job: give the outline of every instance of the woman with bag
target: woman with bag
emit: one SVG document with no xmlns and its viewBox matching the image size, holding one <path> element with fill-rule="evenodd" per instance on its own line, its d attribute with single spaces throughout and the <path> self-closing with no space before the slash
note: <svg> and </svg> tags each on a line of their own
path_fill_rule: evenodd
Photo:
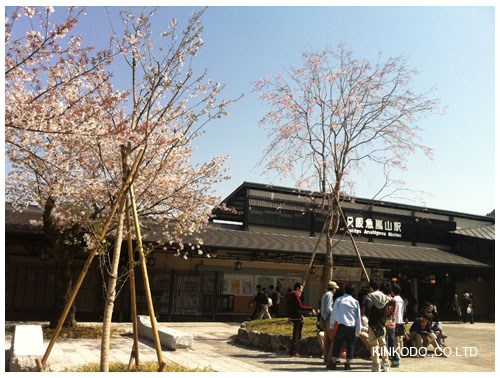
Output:
<svg viewBox="0 0 500 378">
<path fill-rule="evenodd" d="M 470 297 L 469 293 L 464 293 L 464 300 L 465 310 L 464 323 L 466 323 L 469 319 L 471 325 L 472 323 L 473 325 L 473 302 L 471 298 Z"/>
</svg>

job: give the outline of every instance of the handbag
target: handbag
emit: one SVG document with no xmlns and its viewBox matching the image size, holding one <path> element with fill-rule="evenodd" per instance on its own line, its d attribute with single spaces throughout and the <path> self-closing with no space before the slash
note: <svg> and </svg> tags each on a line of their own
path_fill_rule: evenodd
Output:
<svg viewBox="0 0 500 378">
<path fill-rule="evenodd" d="M 406 332 L 405 325 L 404 323 L 397 323 L 395 329 L 395 336 L 404 336 Z"/>
<path fill-rule="evenodd" d="M 472 311 L 471 307 L 467 307 L 466 312 L 467 310 L 467 314 L 471 314 L 472 312 Z"/>
<path fill-rule="evenodd" d="M 370 326 L 376 338 L 383 337 L 385 332 L 384 328 L 381 324 L 377 323 L 374 324 Z"/>
</svg>

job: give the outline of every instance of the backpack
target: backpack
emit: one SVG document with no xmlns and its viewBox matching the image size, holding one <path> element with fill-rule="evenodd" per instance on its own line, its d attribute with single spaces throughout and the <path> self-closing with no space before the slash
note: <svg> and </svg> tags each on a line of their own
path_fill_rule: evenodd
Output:
<svg viewBox="0 0 500 378">
<path fill-rule="evenodd" d="M 385 326 L 391 326 L 393 323 L 395 315 L 395 305 L 391 305 L 387 304 L 385 308 L 386 309 L 385 316 Z"/>
</svg>

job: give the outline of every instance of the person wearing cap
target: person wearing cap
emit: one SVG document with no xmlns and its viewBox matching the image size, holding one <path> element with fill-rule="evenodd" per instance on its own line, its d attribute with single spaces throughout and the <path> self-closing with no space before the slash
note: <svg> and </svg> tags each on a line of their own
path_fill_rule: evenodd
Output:
<svg viewBox="0 0 500 378">
<path fill-rule="evenodd" d="M 330 325 L 330 318 L 334 302 L 334 294 L 339 287 L 334 281 L 330 281 L 327 286 L 327 290 L 323 296 L 321 301 L 320 316 L 321 320 L 320 324 L 324 331 L 323 354 L 325 363 L 332 363 L 332 357 L 334 334 L 334 329 Z"/>
<path fill-rule="evenodd" d="M 358 301 L 352 297 L 354 290 L 352 286 L 348 285 L 344 287 L 344 295 L 336 299 L 334 303 L 331 315 L 330 324 L 331 328 L 338 324 L 333 345 L 332 362 L 327 365 L 328 369 L 336 370 L 336 365 L 340 363 L 340 351 L 343 343 L 346 342 L 346 357 L 345 370 L 351 370 L 350 365 L 354 357 L 354 347 L 356 339 L 356 334 L 361 334 L 362 330 L 360 306 Z"/>
</svg>

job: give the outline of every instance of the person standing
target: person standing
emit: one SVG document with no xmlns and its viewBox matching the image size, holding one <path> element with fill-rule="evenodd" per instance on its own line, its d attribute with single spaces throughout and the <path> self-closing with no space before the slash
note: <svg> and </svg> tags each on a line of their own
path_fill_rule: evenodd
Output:
<svg viewBox="0 0 500 378">
<path fill-rule="evenodd" d="M 396 303 L 394 300 L 394 304 L 388 303 L 386 306 L 386 319 L 385 323 L 386 331 L 386 342 L 389 353 L 389 358 L 391 361 L 391 366 L 395 366 L 395 355 L 396 347 L 395 338 L 396 318 L 395 314 L 396 310 Z M 381 291 L 386 295 L 392 298 L 391 292 L 392 294 L 391 286 L 389 282 L 383 282 L 381 286 Z"/>
<path fill-rule="evenodd" d="M 453 298 L 452 308 L 455 313 L 457 318 L 457 322 L 460 323 L 462 322 L 461 317 L 461 310 L 459 301 L 458 296 L 457 294 L 454 294 L 454 300 Z"/>
<path fill-rule="evenodd" d="M 275 310 L 274 310 L 276 302 L 275 300 L 276 298 L 276 291 L 273 284 L 269 286 L 269 291 L 268 295 L 271 300 L 272 300 L 272 304 L 268 309 L 271 316 L 273 315 Z"/>
<path fill-rule="evenodd" d="M 265 288 L 261 288 L 261 295 L 257 298 L 256 302 L 260 309 L 260 311 L 257 317 L 259 320 L 265 317 L 267 319 L 271 318 L 270 314 L 269 313 L 269 297 L 267 293 Z"/>
<path fill-rule="evenodd" d="M 372 280 L 369 284 L 369 289 L 370 293 L 367 295 L 364 307 L 365 307 L 364 313 L 368 314 L 369 324 L 369 330 L 368 334 L 369 338 L 369 343 L 371 347 L 370 351 L 372 359 L 372 371 L 379 372 L 381 367 L 384 372 L 390 372 L 390 365 L 385 337 L 386 336 L 385 323 L 386 305 L 391 302 L 395 304 L 394 300 L 389 297 L 380 291 L 379 290 L 379 285 L 377 281 Z"/>
<path fill-rule="evenodd" d="M 397 283 L 393 283 L 391 289 L 392 295 L 396 303 L 395 312 L 395 321 L 396 325 L 395 330 L 395 344 L 396 350 L 394 356 L 394 360 L 393 367 L 400 367 L 400 359 L 401 353 L 403 349 L 403 339 L 406 332 L 405 327 L 404 319 L 405 305 L 404 301 L 400 295 L 401 291 L 401 287 Z"/>
<path fill-rule="evenodd" d="M 302 294 L 303 290 L 303 284 L 297 281 L 294 286 L 294 290 L 289 293 L 287 297 L 287 303 L 288 315 L 290 320 L 293 324 L 293 329 L 289 354 L 292 358 L 297 356 L 297 344 L 301 337 L 301 335 L 304 319 L 303 313 L 306 311 L 312 311 L 313 315 L 316 316 L 316 312 L 309 306 L 304 306 L 300 298 Z"/>
<path fill-rule="evenodd" d="M 474 323 L 473 318 L 473 302 L 471 298 L 470 297 L 469 293 L 464 293 L 464 323 L 465 323 L 469 320 L 471 325 L 472 324 Z"/>
<path fill-rule="evenodd" d="M 273 300 L 274 306 L 273 304 L 274 310 L 275 318 L 278 318 L 279 316 L 279 307 L 281 294 L 280 287 L 276 287 L 276 292 L 275 290 L 276 296 L 276 301 Z"/>
<path fill-rule="evenodd" d="M 256 286 L 256 293 L 251 303 L 253 302 L 255 306 L 254 307 L 253 313 L 252 313 L 251 318 L 253 321 L 256 317 L 256 316 L 260 310 L 260 308 L 258 304 L 257 305 L 257 300 L 258 300 L 261 294 L 261 285 L 259 284 L 257 285 Z"/>
<path fill-rule="evenodd" d="M 332 362 L 326 366 L 330 369 L 336 369 L 336 365 L 340 362 L 339 358 L 342 345 L 345 341 L 347 350 L 346 357 L 345 370 L 350 370 L 350 365 L 354 356 L 354 347 L 356 339 L 356 333 L 361 335 L 361 318 L 359 302 L 351 296 L 354 291 L 352 286 L 348 285 L 344 287 L 344 295 L 337 298 L 334 303 L 330 318 L 330 329 L 334 329 L 336 322 L 338 326 L 335 336 L 332 355 Z"/>
<path fill-rule="evenodd" d="M 334 338 L 334 328 L 331 327 L 330 322 L 330 318 L 334 302 L 333 298 L 336 291 L 339 287 L 334 281 L 330 281 L 327 286 L 327 290 L 323 296 L 321 300 L 320 315 L 320 328 L 324 331 L 323 354 L 325 363 L 332 363 L 333 340 Z"/>
</svg>

